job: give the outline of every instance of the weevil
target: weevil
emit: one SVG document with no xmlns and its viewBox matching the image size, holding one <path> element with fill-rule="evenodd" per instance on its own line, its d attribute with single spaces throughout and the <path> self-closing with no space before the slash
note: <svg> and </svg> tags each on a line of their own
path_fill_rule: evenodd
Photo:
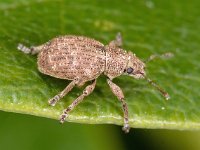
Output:
<svg viewBox="0 0 200 150">
<path fill-rule="evenodd" d="M 35 46 L 29 48 L 21 44 L 18 45 L 18 49 L 25 53 L 32 54 L 38 54 L 37 61 L 39 71 L 44 74 L 54 77 L 62 79 L 72 80 L 66 87 L 63 91 L 56 95 L 48 101 L 50 105 L 54 106 L 58 101 L 71 91 L 74 86 L 83 86 L 86 82 L 91 81 L 91 84 L 84 89 L 82 94 L 71 103 L 63 112 L 60 117 L 60 122 L 63 123 L 73 109 L 87 96 L 92 93 L 95 87 L 97 79 L 103 73 L 107 78 L 107 82 L 112 91 L 122 104 L 124 115 L 124 125 L 122 129 L 128 134 L 130 127 L 129 128 L 128 108 L 127 104 L 125 101 L 124 95 L 120 87 L 111 81 L 117 77 L 123 75 L 127 75 L 132 77 L 136 79 L 145 79 L 158 90 L 160 91 L 163 96 L 167 99 L 169 99 L 169 94 L 162 89 L 153 81 L 146 77 L 145 68 L 145 63 L 139 59 L 136 55 L 121 48 L 122 44 L 122 38 L 120 33 L 118 33 L 115 40 L 111 41 L 107 46 L 98 41 L 88 37 L 71 35 L 61 36 L 55 38 L 46 43 L 39 46 Z"/>
</svg>

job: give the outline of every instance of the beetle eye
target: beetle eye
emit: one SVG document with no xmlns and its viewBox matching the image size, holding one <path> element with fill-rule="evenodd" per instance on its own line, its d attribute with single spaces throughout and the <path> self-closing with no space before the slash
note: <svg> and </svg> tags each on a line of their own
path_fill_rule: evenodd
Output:
<svg viewBox="0 0 200 150">
<path fill-rule="evenodd" d="M 127 73 L 130 74 L 132 73 L 134 69 L 130 67 L 127 69 Z"/>
</svg>

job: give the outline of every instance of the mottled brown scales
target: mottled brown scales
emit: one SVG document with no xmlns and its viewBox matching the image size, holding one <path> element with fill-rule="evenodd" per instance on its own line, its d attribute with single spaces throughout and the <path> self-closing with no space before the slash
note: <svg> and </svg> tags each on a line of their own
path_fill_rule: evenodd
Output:
<svg viewBox="0 0 200 150">
<path fill-rule="evenodd" d="M 95 40 L 80 36 L 65 36 L 61 37 L 55 38 L 46 44 L 44 46 L 41 52 L 39 53 L 38 58 L 38 67 L 41 73 L 47 74 L 51 76 L 64 79 L 73 80 L 78 77 L 82 79 L 82 82 L 84 82 L 95 79 L 104 71 L 105 65 L 105 51 L 103 50 L 104 46 L 103 44 Z M 84 43 L 88 43 L 86 44 L 84 46 Z"/>
<path fill-rule="evenodd" d="M 127 57 L 128 57 L 126 52 L 120 48 L 117 48 L 113 46 L 108 46 L 110 45 L 106 46 L 105 45 L 106 57 L 106 66 L 104 74 L 108 76 L 111 79 L 115 77 L 120 76 L 123 72 L 123 71 L 126 67 Z"/>
<path fill-rule="evenodd" d="M 69 112 L 73 110 L 80 102 L 94 90 L 96 84 L 96 80 L 102 73 L 108 77 L 107 81 L 112 91 L 117 97 L 122 104 L 124 115 L 124 124 L 123 129 L 126 133 L 129 132 L 128 113 L 128 108 L 124 98 L 124 94 L 119 86 L 112 82 L 112 79 L 121 75 L 128 75 L 133 77 L 137 79 L 144 78 L 152 85 L 158 89 L 166 99 L 169 99 L 169 95 L 151 80 L 146 77 L 145 72 L 145 64 L 137 57 L 132 52 L 127 52 L 121 48 L 122 42 L 121 34 L 117 34 L 116 39 L 110 42 L 109 44 L 104 46 L 102 43 L 93 39 L 81 36 L 76 36 L 70 35 L 66 36 L 62 36 L 55 38 L 48 42 L 42 45 L 34 47 L 28 48 L 19 43 L 18 49 L 25 53 L 38 54 L 38 67 L 39 71 L 45 74 L 58 78 L 63 79 L 72 80 L 70 84 L 62 91 L 58 94 L 49 100 L 49 104 L 53 106 L 63 97 L 75 86 L 81 86 L 88 81 L 92 81 L 92 83 L 85 88 L 83 92 L 78 98 L 74 100 L 72 104 L 67 107 L 63 112 L 60 118 L 60 122 L 63 123 L 68 116 Z"/>
</svg>

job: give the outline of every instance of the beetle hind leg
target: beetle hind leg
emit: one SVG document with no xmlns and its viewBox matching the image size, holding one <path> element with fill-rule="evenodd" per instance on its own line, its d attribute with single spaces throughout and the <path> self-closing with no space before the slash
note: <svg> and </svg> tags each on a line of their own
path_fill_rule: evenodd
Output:
<svg viewBox="0 0 200 150">
<path fill-rule="evenodd" d="M 34 46 L 30 47 L 30 48 L 20 43 L 19 43 L 17 47 L 17 49 L 27 54 L 32 54 L 33 55 L 39 53 L 42 49 L 44 45 L 36 46 Z"/>
<path fill-rule="evenodd" d="M 68 117 L 68 113 L 74 109 L 84 98 L 85 97 L 92 93 L 94 89 L 96 84 L 96 80 L 94 80 L 92 84 L 87 86 L 83 91 L 83 92 L 78 98 L 73 101 L 71 105 L 70 105 L 64 110 L 62 115 L 60 117 L 60 122 L 63 123 L 64 123 L 65 119 Z"/>
<path fill-rule="evenodd" d="M 62 98 L 70 91 L 71 91 L 73 87 L 77 84 L 77 80 L 76 79 L 74 80 L 68 85 L 67 86 L 63 91 L 56 95 L 47 102 L 52 106 L 56 106 L 54 105 Z"/>
</svg>

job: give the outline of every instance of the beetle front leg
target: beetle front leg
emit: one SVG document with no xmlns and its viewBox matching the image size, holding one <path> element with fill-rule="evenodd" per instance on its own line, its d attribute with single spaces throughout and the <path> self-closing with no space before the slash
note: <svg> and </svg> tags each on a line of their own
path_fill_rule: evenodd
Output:
<svg viewBox="0 0 200 150">
<path fill-rule="evenodd" d="M 116 36 L 115 40 L 114 40 L 109 43 L 109 46 L 114 47 L 122 47 L 122 37 L 120 32 L 118 32 Z"/>
<path fill-rule="evenodd" d="M 110 87 L 112 91 L 117 97 L 121 102 L 122 104 L 124 115 L 124 125 L 122 129 L 124 131 L 126 132 L 124 133 L 128 133 L 130 129 L 128 121 L 128 108 L 126 103 L 124 99 L 124 95 L 120 87 L 118 86 L 109 79 L 107 79 L 107 82 Z"/>
<path fill-rule="evenodd" d="M 63 123 L 64 123 L 65 119 L 66 118 L 68 117 L 68 113 L 74 109 L 84 98 L 85 97 L 92 93 L 93 89 L 94 90 L 96 83 L 96 79 L 95 79 L 92 84 L 87 86 L 83 91 L 83 92 L 78 98 L 73 101 L 71 105 L 67 106 L 69 107 L 63 111 L 63 113 L 60 118 L 60 122 Z"/>
<path fill-rule="evenodd" d="M 71 91 L 74 86 L 78 83 L 78 79 L 73 80 L 62 92 L 61 92 L 49 100 L 48 102 L 51 106 L 55 106 L 56 103 L 62 98 L 70 91 Z"/>
</svg>

